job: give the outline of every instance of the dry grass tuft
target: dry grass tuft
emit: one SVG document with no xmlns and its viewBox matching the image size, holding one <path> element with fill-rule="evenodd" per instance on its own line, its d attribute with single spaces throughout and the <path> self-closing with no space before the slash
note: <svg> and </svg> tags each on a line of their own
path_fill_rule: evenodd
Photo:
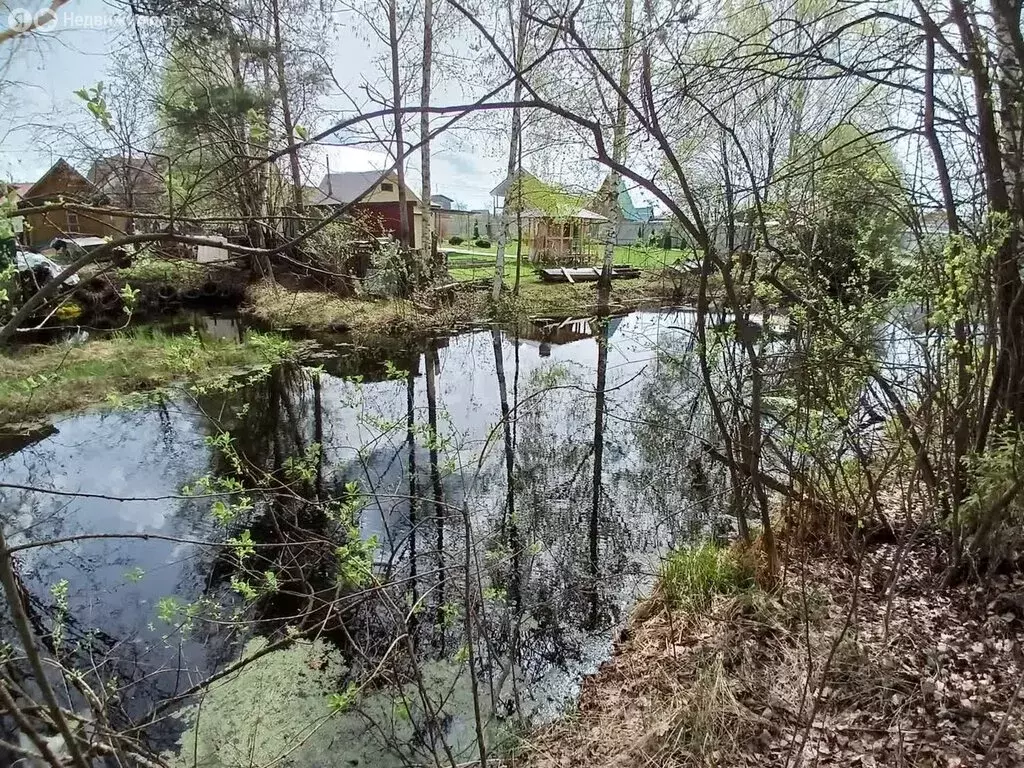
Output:
<svg viewBox="0 0 1024 768">
<path fill-rule="evenodd" d="M 247 309 L 252 316 L 269 325 L 276 327 L 299 327 L 312 330 L 344 330 L 367 335 L 385 334 L 399 336 L 425 332 L 451 330 L 483 316 L 485 308 L 485 295 L 478 292 L 468 292 L 457 295 L 452 303 L 435 302 L 428 305 L 419 300 L 342 298 L 324 292 L 294 291 L 264 283 L 249 287 Z"/>
<path fill-rule="evenodd" d="M 515 321 L 536 317 L 588 316 L 596 312 L 598 303 L 596 283 L 550 284 L 533 281 L 523 283 L 519 297 L 505 296 L 495 308 L 490 305 L 489 291 L 457 286 L 444 293 L 425 293 L 410 300 L 388 299 L 342 298 L 325 292 L 295 291 L 263 283 L 252 286 L 248 289 L 247 311 L 258 320 L 273 327 L 299 327 L 311 330 L 347 330 L 357 336 L 391 335 L 400 336 L 445 332 L 494 321 Z M 664 281 L 642 279 L 633 281 L 619 281 L 614 284 L 610 299 L 613 311 L 628 310 L 661 303 L 672 295 Z"/>
<path fill-rule="evenodd" d="M 728 760 L 762 729 L 759 716 L 745 703 L 751 687 L 764 687 L 756 659 L 749 652 L 747 640 L 754 637 L 777 639 L 782 627 L 775 617 L 783 608 L 772 597 L 760 592 L 714 596 L 709 611 L 677 610 L 661 591 L 651 601 L 638 607 L 627 639 L 598 675 L 585 683 L 578 715 L 570 721 L 557 723 L 539 732 L 515 764 L 550 768 L 581 765 L 612 767 L 651 765 L 695 766 L 732 765 Z"/>
</svg>

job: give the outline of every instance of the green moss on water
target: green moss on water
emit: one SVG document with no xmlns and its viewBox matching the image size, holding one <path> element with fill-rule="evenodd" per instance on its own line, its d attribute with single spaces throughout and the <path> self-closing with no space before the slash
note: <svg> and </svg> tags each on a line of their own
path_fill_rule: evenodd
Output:
<svg viewBox="0 0 1024 768">
<path fill-rule="evenodd" d="M 393 686 L 387 675 L 367 686 L 357 685 L 337 648 L 323 641 L 296 640 L 291 646 L 258 656 L 267 643 L 260 637 L 249 642 L 241 656 L 255 660 L 211 685 L 179 714 L 186 728 L 177 749 L 163 756 L 172 768 L 252 768 L 263 765 L 278 768 L 305 768 L 309 766 L 374 766 L 378 768 L 402 768 L 407 765 L 431 765 L 435 763 L 422 738 L 422 727 L 429 720 L 419 695 L 419 687 L 411 682 Z M 420 662 L 421 681 L 434 707 L 441 706 L 441 712 L 432 712 L 430 719 L 446 723 L 444 737 L 458 765 L 472 765 L 476 750 L 471 682 L 465 663 L 439 660 Z M 488 742 L 500 743 L 503 735 L 496 720 L 484 709 Z"/>
<path fill-rule="evenodd" d="M 28 422 L 53 414 L 107 402 L 132 393 L 149 392 L 180 382 L 202 383 L 242 368 L 279 362 L 291 353 L 290 343 L 274 335 L 249 333 L 242 344 L 229 340 L 204 338 L 196 334 L 174 336 L 147 329 L 141 329 L 78 345 L 59 344 L 16 349 L 0 356 L 0 424 Z"/>
</svg>

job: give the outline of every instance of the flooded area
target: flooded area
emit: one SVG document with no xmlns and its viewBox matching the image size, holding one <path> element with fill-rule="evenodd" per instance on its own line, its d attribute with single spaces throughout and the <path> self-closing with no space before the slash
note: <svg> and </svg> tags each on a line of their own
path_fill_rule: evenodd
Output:
<svg viewBox="0 0 1024 768">
<path fill-rule="evenodd" d="M 299 719 L 298 711 L 329 715 L 329 698 L 359 682 L 358 702 L 307 737 L 286 764 L 387 766 L 424 763 L 442 740 L 459 763 L 474 758 L 474 720 L 499 733 L 505 722 L 542 722 L 571 707 L 581 680 L 605 660 L 635 601 L 649 590 L 661 554 L 673 546 L 717 534 L 722 519 L 725 478 L 702 454 L 701 441 L 712 432 L 691 352 L 695 315 L 686 311 L 662 311 L 503 330 L 482 330 L 395 351 L 342 346 L 216 392 L 204 392 L 130 410 L 96 411 L 59 419 L 54 431 L 0 460 L 0 508 L 12 547 L 56 538 L 60 542 L 16 552 L 34 626 L 50 640 L 51 652 L 90 658 L 97 673 L 112 683 L 127 721 L 149 724 L 161 707 L 253 649 L 302 630 L 323 656 L 315 666 L 279 655 L 282 678 L 267 699 L 272 671 L 252 664 L 253 680 L 229 677 L 220 692 L 273 710 L 275 720 Z M 218 514 L 201 478 L 265 478 L 230 520 Z M 348 578 L 360 587 L 341 591 L 334 568 L 358 539 L 372 561 L 373 579 Z M 153 738 L 171 750 L 194 716 L 151 727 Z M 313 670 L 317 679 L 289 700 L 288 687 Z M 248 585 L 239 586 L 240 539 L 246 542 Z M 270 571 L 274 589 L 254 589 L 252 578 Z M 211 332 L 238 333 L 231 319 L 218 320 Z M 323 758 L 344 743 L 346 759 Z M 215 688 L 209 695 L 211 712 L 220 706 Z"/>
</svg>

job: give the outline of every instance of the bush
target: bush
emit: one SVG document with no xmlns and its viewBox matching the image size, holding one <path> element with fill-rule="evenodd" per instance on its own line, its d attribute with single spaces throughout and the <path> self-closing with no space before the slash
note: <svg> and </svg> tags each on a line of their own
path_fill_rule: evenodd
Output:
<svg viewBox="0 0 1024 768">
<path fill-rule="evenodd" d="M 461 236 L 454 235 L 449 238 L 448 243 L 451 245 L 456 246 L 460 245 L 465 241 Z"/>
<path fill-rule="evenodd" d="M 660 580 L 662 592 L 670 605 L 696 611 L 707 611 L 711 606 L 713 597 L 718 594 L 734 594 L 752 586 L 754 582 L 754 573 L 749 564 L 741 561 L 733 550 L 711 543 L 704 543 L 672 552 L 662 566 Z"/>
<path fill-rule="evenodd" d="M 489 248 L 491 245 L 491 241 L 484 239 L 479 239 L 475 241 L 475 246 L 479 248 Z"/>
</svg>

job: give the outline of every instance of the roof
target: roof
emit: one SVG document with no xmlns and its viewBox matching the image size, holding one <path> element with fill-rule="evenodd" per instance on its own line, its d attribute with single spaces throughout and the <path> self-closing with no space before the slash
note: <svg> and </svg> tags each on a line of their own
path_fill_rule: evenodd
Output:
<svg viewBox="0 0 1024 768">
<path fill-rule="evenodd" d="M 83 184 L 83 188 L 91 189 L 99 195 L 99 191 L 95 185 L 62 158 L 61 158 L 35 182 L 26 190 L 20 192 L 20 196 L 24 200 L 31 198 L 35 192 L 36 188 L 41 186 L 50 176 L 62 171 L 70 173 L 79 178 Z"/>
<path fill-rule="evenodd" d="M 522 218 L 535 219 L 551 218 L 554 219 L 576 219 L 592 221 L 609 221 L 606 217 L 602 215 L 581 207 L 575 208 L 570 208 L 566 207 L 556 212 L 552 212 L 538 209 L 529 209 L 525 210 L 521 213 Z"/>
<path fill-rule="evenodd" d="M 636 207 L 624 180 L 619 176 L 617 186 L 617 205 L 623 221 L 630 222 L 649 222 L 653 216 L 653 208 L 650 206 Z M 607 188 L 613 175 L 609 174 L 602 183 L 594 198 L 594 206 L 602 210 L 607 210 Z"/>
<path fill-rule="evenodd" d="M 505 196 L 506 208 L 513 210 L 521 207 L 523 216 L 527 218 L 578 219 L 597 221 L 608 221 L 605 216 L 586 207 L 590 202 L 590 193 L 580 194 L 556 184 L 542 181 L 528 172 L 523 171 L 507 178 L 493 190 L 491 194 Z"/>
<path fill-rule="evenodd" d="M 497 197 L 505 197 L 508 189 L 514 182 L 518 178 L 537 180 L 537 177 L 526 171 L 521 169 L 515 173 L 508 176 L 495 187 L 491 191 L 491 195 Z"/>
<path fill-rule="evenodd" d="M 25 192 L 33 186 L 33 182 L 0 182 L 0 196 L 10 194 L 12 192 L 20 198 L 23 197 Z"/>
<path fill-rule="evenodd" d="M 431 200 L 441 199 L 446 200 L 450 202 L 454 202 L 454 199 L 447 196 L 443 194 L 434 194 L 431 196 Z"/>
<path fill-rule="evenodd" d="M 381 182 L 389 182 L 397 185 L 397 174 L 392 171 L 385 173 L 381 171 L 361 171 L 355 172 L 331 173 L 324 176 L 319 185 L 319 190 L 337 204 L 349 203 L 365 195 Z M 418 203 L 419 199 L 406 184 L 406 193 L 408 201 Z M 332 203 L 323 202 L 322 205 L 327 205 Z"/>
<path fill-rule="evenodd" d="M 321 189 L 314 187 L 304 187 L 303 192 L 307 205 L 314 207 L 321 206 L 327 206 L 332 207 L 345 205 L 343 202 L 325 193 Z"/>
</svg>

